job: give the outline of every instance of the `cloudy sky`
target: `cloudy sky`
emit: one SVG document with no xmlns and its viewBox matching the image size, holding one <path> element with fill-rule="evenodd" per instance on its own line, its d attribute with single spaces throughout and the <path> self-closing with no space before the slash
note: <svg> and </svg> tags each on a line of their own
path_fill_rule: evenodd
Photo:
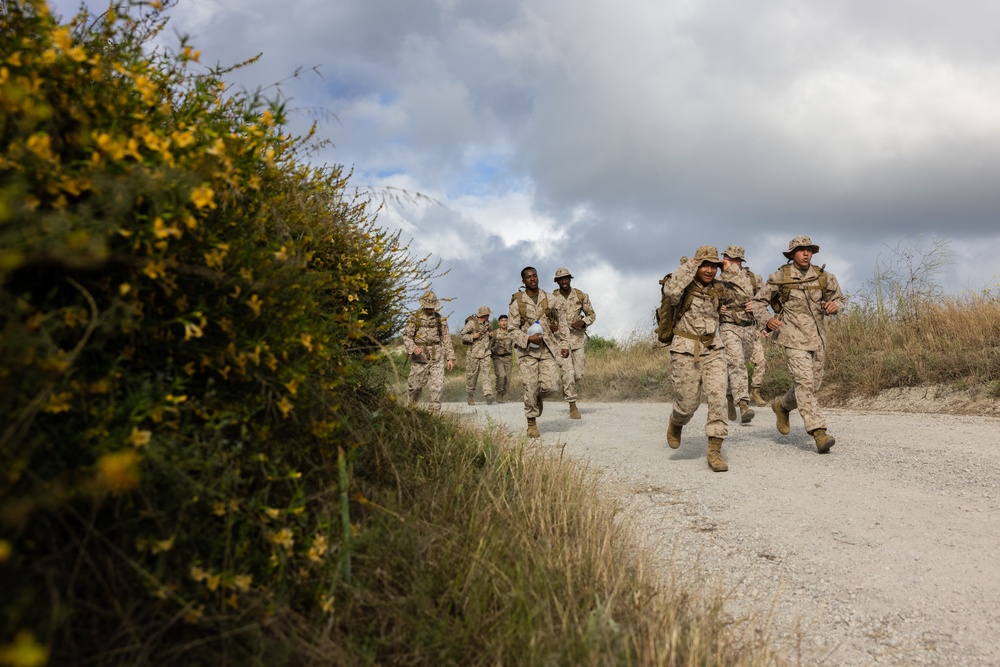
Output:
<svg viewBox="0 0 1000 667">
<path fill-rule="evenodd" d="M 547 289 L 558 266 L 571 268 L 576 286 L 590 293 L 599 317 L 592 332 L 619 337 L 649 327 L 658 296 L 657 280 L 700 245 L 744 244 L 750 267 L 764 275 L 778 267 L 791 236 L 806 234 L 822 247 L 815 259 L 837 275 L 846 291 L 860 295 L 878 262 L 900 257 L 897 248 L 929 248 L 942 240 L 955 255 L 941 282 L 952 292 L 995 290 L 1000 269 L 1000 96 L 1000 4 L 992 0 L 810 0 L 381 0 L 181 0 L 171 11 L 170 31 L 190 35 L 205 64 L 233 64 L 262 52 L 260 63 L 234 73 L 230 80 L 249 89 L 277 83 L 295 112 L 292 130 L 319 121 L 319 133 L 333 143 L 320 160 L 354 167 L 358 187 L 396 187 L 428 196 L 434 203 L 393 207 L 380 218 L 385 227 L 401 228 L 417 253 L 432 253 L 451 272 L 433 285 L 456 324 L 482 304 L 505 311 L 523 265 L 535 265 Z M 64 17 L 73 14 L 78 2 L 52 3 Z"/>
</svg>

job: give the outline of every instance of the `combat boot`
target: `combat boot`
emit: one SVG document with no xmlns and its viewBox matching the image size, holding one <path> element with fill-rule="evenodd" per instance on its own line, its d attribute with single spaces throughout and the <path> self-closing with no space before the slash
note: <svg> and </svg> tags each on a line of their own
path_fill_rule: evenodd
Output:
<svg viewBox="0 0 1000 667">
<path fill-rule="evenodd" d="M 831 435 L 828 434 L 825 428 L 814 429 L 811 434 L 814 438 L 818 454 L 826 454 L 835 443 L 835 438 Z"/>
<path fill-rule="evenodd" d="M 682 426 L 675 423 L 672 414 L 668 422 L 667 437 L 669 448 L 676 449 L 680 446 L 682 430 Z"/>
<path fill-rule="evenodd" d="M 507 392 L 500 391 L 502 392 L 498 392 L 497 401 L 497 402 L 501 404 L 505 402 L 505 393 Z"/>
<path fill-rule="evenodd" d="M 474 396 L 474 392 L 468 392 L 467 397 L 468 406 L 469 405 L 475 405 Z"/>
<path fill-rule="evenodd" d="M 766 406 L 767 404 L 761 393 L 760 387 L 753 387 L 750 392 L 750 401 L 753 406 L 760 407 Z"/>
<path fill-rule="evenodd" d="M 486 405 L 490 405 L 494 404 L 495 400 L 493 394 L 486 396 Z"/>
<path fill-rule="evenodd" d="M 728 470 L 728 465 L 722 455 L 721 450 L 723 439 L 716 437 L 709 437 L 708 451 L 707 460 L 709 465 L 714 472 L 723 472 Z"/>
<path fill-rule="evenodd" d="M 727 403 L 728 417 L 729 421 L 737 421 L 737 414 L 736 407 L 733 396 L 727 394 Z"/>
<path fill-rule="evenodd" d="M 772 409 L 776 416 L 776 426 L 779 433 L 786 435 L 790 433 L 789 411 L 785 410 L 781 404 L 781 397 L 777 397 L 772 404 Z"/>
<path fill-rule="evenodd" d="M 536 439 L 540 438 L 540 434 L 537 426 L 535 418 L 527 418 L 527 434 L 528 438 Z"/>
<path fill-rule="evenodd" d="M 577 407 L 576 402 L 569 402 L 569 415 L 570 419 L 583 419 Z"/>
<path fill-rule="evenodd" d="M 755 417 L 755 413 L 749 406 L 749 402 L 745 399 L 739 401 L 738 405 L 740 414 L 740 419 L 741 423 L 748 423 Z"/>
</svg>

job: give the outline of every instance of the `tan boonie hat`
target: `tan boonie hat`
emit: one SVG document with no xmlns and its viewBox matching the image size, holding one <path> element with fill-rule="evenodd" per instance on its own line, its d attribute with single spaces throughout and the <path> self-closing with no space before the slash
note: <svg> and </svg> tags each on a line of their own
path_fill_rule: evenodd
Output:
<svg viewBox="0 0 1000 667">
<path fill-rule="evenodd" d="M 813 244 L 809 236 L 796 236 L 789 243 L 788 251 L 783 252 L 783 255 L 788 259 L 792 259 L 793 254 L 796 249 L 801 247 L 810 249 L 814 254 L 819 252 L 820 249 L 818 245 Z"/>
<path fill-rule="evenodd" d="M 554 282 L 563 277 L 567 277 L 572 279 L 573 277 L 568 269 L 569 268 L 561 267 L 556 270 Z"/>
<path fill-rule="evenodd" d="M 723 253 L 723 255 L 732 259 L 736 259 L 745 260 L 745 256 L 744 247 L 739 245 L 734 244 L 727 247 Z"/>
<path fill-rule="evenodd" d="M 708 245 L 698 247 L 693 258 L 699 265 L 705 262 L 709 262 L 719 265 L 723 263 L 719 257 L 717 248 L 713 246 L 706 246 Z"/>
<path fill-rule="evenodd" d="M 419 303 L 422 308 L 427 308 L 437 310 L 441 309 L 441 304 L 435 294 L 432 290 L 427 290 L 419 299 Z"/>
<path fill-rule="evenodd" d="M 482 306 L 478 308 L 477 317 L 488 316 L 492 314 L 491 309 L 487 306 Z"/>
</svg>

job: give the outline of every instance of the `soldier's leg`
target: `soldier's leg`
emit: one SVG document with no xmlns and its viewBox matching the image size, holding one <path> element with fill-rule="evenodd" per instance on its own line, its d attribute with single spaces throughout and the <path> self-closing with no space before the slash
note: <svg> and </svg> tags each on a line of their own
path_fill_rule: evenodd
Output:
<svg viewBox="0 0 1000 667">
<path fill-rule="evenodd" d="M 570 356 L 565 358 L 559 357 L 557 361 L 562 382 L 564 400 L 568 402 L 575 402 L 577 399 L 576 384 L 574 367 L 574 359 L 571 352 Z"/>
<path fill-rule="evenodd" d="M 523 400 L 524 404 L 525 414 L 528 419 L 535 419 L 539 414 L 538 404 L 539 382 L 539 372 L 540 366 L 538 357 L 531 355 L 523 355 L 518 358 L 520 374 L 524 392 Z"/>
<path fill-rule="evenodd" d="M 726 395 L 728 380 L 728 370 L 726 356 L 722 350 L 711 350 L 706 354 L 702 356 L 700 366 L 700 379 L 707 402 L 708 408 L 708 414 L 705 430 L 707 436 L 724 439 L 728 434 L 728 422 L 726 412 Z"/>
<path fill-rule="evenodd" d="M 428 378 L 428 363 L 411 363 L 410 372 L 409 372 L 407 385 L 411 404 L 416 405 L 419 399 L 423 387 L 427 384 Z"/>
<path fill-rule="evenodd" d="M 584 377 L 586 361 L 585 347 L 581 347 L 571 351 L 571 356 L 573 359 L 573 364 L 575 376 L 575 380 L 578 384 Z"/>
<path fill-rule="evenodd" d="M 494 383 L 491 371 L 491 365 L 490 357 L 488 356 L 477 360 L 477 364 L 480 368 L 479 374 L 482 379 L 483 394 L 486 399 L 488 404 L 492 404 L 494 399 Z"/>
<path fill-rule="evenodd" d="M 671 417 L 675 424 L 682 427 L 688 423 L 699 406 L 700 394 L 700 373 L 695 363 L 693 355 L 675 352 L 670 352 L 671 372 L 675 395 Z"/>
<path fill-rule="evenodd" d="M 789 371 L 793 379 L 793 385 L 782 399 L 782 406 L 788 410 L 799 409 L 808 430 L 826 427 L 818 408 L 815 395 L 815 388 L 817 384 L 816 369 L 817 371 L 816 359 L 817 353 L 810 351 L 802 350 L 786 349 L 786 359 Z"/>
<path fill-rule="evenodd" d="M 554 398 L 558 397 L 559 391 L 559 376 L 560 368 L 558 363 L 554 357 L 550 354 L 543 354 L 539 361 L 539 370 L 538 374 L 539 390 L 541 395 L 546 398 Z"/>
<path fill-rule="evenodd" d="M 466 360 L 466 386 L 467 392 L 472 393 L 475 391 L 480 368 L 478 359 L 474 359 L 471 355 L 467 355 Z"/>
<path fill-rule="evenodd" d="M 743 331 L 746 327 L 740 327 L 730 324 L 723 324 L 721 331 L 725 350 L 724 354 L 727 370 L 729 387 L 728 391 L 734 403 L 749 399 L 748 386 L 748 377 L 744 347 L 744 338 Z"/>
<path fill-rule="evenodd" d="M 825 356 L 823 348 L 811 353 L 808 359 L 809 365 L 809 374 L 811 381 L 808 385 L 804 386 L 801 395 L 796 387 L 799 412 L 803 419 L 806 431 L 810 433 L 817 429 L 826 429 L 826 422 L 818 403 L 818 391 L 823 381 Z"/>
<path fill-rule="evenodd" d="M 752 327 L 747 327 L 747 338 L 751 348 L 750 361 L 753 366 L 753 375 L 751 381 L 751 389 L 755 388 L 759 390 L 762 386 L 766 370 L 766 357 L 762 342 L 762 337 L 758 330 L 759 327 L 754 326 Z"/>
<path fill-rule="evenodd" d="M 440 412 L 441 406 L 441 396 L 443 391 L 444 379 L 444 371 L 445 363 L 443 359 L 439 359 L 426 364 L 428 367 L 428 378 L 427 383 L 429 394 L 429 410 L 432 412 Z"/>
</svg>

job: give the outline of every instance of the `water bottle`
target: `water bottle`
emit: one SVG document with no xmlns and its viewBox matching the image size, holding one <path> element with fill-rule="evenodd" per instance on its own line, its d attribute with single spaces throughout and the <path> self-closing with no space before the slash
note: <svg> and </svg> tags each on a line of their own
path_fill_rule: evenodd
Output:
<svg viewBox="0 0 1000 667">
<path fill-rule="evenodd" d="M 527 336 L 529 337 L 535 334 L 542 334 L 543 332 L 542 326 L 538 320 L 534 320 L 536 321 L 527 329 Z M 537 349 L 541 345 L 533 343 L 529 343 L 528 347 L 531 349 Z"/>
</svg>

